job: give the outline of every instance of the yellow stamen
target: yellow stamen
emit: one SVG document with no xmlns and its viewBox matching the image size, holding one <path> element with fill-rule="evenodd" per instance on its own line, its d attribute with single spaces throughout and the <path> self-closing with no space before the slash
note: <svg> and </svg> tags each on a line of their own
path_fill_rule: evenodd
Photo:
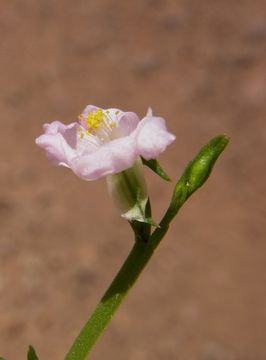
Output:
<svg viewBox="0 0 266 360">
<path fill-rule="evenodd" d="M 87 126 L 89 130 L 95 130 L 100 126 L 101 126 L 105 127 L 103 121 L 103 110 L 101 109 L 99 109 L 94 112 L 90 112 L 87 117 L 85 121 L 86 121 Z"/>
<path fill-rule="evenodd" d="M 84 131 L 82 127 L 79 127 L 77 131 L 78 133 L 79 138 L 82 139 L 83 139 L 84 135 Z"/>
<path fill-rule="evenodd" d="M 83 127 L 81 127 L 79 131 L 80 132 L 79 136 L 81 140 L 85 135 L 97 135 L 101 134 L 97 132 L 97 129 L 102 128 L 105 132 L 106 130 L 106 134 L 116 127 L 116 122 L 112 120 L 111 116 L 110 115 L 110 111 L 108 110 L 103 111 L 102 109 L 98 109 L 96 110 L 88 113 L 87 116 L 82 115 L 82 114 L 78 116 L 79 122 L 80 120 L 82 125 L 83 123 Z M 120 111 L 116 111 L 115 113 L 116 117 Z M 84 127 L 85 124 L 85 129 Z"/>
</svg>

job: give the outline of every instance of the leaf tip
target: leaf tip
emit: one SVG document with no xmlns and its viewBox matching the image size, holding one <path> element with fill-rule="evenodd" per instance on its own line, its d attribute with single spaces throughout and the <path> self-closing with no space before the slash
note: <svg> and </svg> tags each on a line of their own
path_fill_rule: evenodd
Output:
<svg viewBox="0 0 266 360">
<path fill-rule="evenodd" d="M 35 351 L 35 350 L 32 345 L 29 345 L 28 349 L 27 358 L 29 360 L 39 360 L 39 359 Z"/>
</svg>

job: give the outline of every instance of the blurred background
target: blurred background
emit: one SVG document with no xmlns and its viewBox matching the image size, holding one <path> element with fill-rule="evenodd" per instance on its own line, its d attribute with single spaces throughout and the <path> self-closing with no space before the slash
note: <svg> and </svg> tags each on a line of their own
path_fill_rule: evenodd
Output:
<svg viewBox="0 0 266 360">
<path fill-rule="evenodd" d="M 28 343 L 34 344 L 41 359 L 61 360 L 83 324 L 115 274 L 133 244 L 131 229 L 119 215 L 108 196 L 104 180 L 89 183 L 79 179 L 66 169 L 48 165 L 43 151 L 35 146 L 34 140 L 42 131 L 42 124 L 57 119 L 65 123 L 74 121 L 87 104 L 131 110 L 142 117 L 150 105 L 156 114 L 165 118 L 170 131 L 176 134 L 178 140 L 160 157 L 160 162 L 174 181 L 178 179 L 184 166 L 209 139 L 219 133 L 231 135 L 231 143 L 219 161 L 208 183 L 192 197 L 182 210 L 134 289 L 93 351 L 90 359 L 143 360 L 157 359 L 204 360 L 266 360 L 266 257 L 264 196 L 265 192 L 266 40 L 266 5 L 264 0 L 229 1 L 225 0 L 137 0 L 130 2 L 116 0 L 84 1 L 13 0 L 1 2 L 0 22 L 1 116 L 0 155 L 0 355 L 9 360 L 25 359 Z M 146 170 L 155 221 L 160 219 L 169 201 L 173 184 L 167 184 Z"/>
</svg>

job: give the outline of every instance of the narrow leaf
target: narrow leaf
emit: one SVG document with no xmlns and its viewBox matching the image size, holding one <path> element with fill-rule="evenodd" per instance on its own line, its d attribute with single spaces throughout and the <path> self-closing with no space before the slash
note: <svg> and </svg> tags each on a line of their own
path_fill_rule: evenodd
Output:
<svg viewBox="0 0 266 360">
<path fill-rule="evenodd" d="M 33 347 L 30 345 L 28 350 L 27 357 L 28 360 L 39 360 L 37 355 Z"/>
<path fill-rule="evenodd" d="M 170 178 L 162 168 L 159 163 L 156 159 L 147 160 L 142 157 L 141 157 L 143 164 L 148 167 L 153 171 L 159 176 L 163 179 L 167 181 L 171 181 L 171 179 Z"/>
</svg>

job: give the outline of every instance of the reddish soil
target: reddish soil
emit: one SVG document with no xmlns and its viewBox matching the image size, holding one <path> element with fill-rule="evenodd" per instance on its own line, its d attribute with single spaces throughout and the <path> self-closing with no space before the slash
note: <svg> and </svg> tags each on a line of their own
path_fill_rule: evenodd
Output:
<svg viewBox="0 0 266 360">
<path fill-rule="evenodd" d="M 143 116 L 149 106 L 166 119 L 169 129 L 177 135 L 177 140 L 159 160 L 173 178 L 177 179 L 184 166 L 201 146 L 217 133 L 228 133 L 232 139 L 209 181 L 184 207 L 140 280 L 93 351 L 90 359 L 143 360 L 266 360 L 266 269 L 265 212 L 266 68 L 266 4 L 264 0 L 208 0 L 204 1 L 188 0 L 84 1 L 13 0 L 2 2 L 0 17 L 1 44 L 0 51 L 1 84 L 0 199 L 0 355 L 9 360 L 25 359 L 28 344 L 34 344 L 41 359 L 62 360 L 69 346 L 121 264 L 133 243 L 130 227 L 119 215 L 108 197 L 104 180 L 90 183 L 80 180 L 66 169 L 53 167 L 48 164 L 42 151 L 35 146 L 33 139 L 41 133 L 43 123 L 58 119 L 66 123 L 74 120 L 87 103 L 130 110 Z M 172 185 L 165 184 L 147 170 L 147 179 L 157 222 L 169 201 Z"/>
</svg>

